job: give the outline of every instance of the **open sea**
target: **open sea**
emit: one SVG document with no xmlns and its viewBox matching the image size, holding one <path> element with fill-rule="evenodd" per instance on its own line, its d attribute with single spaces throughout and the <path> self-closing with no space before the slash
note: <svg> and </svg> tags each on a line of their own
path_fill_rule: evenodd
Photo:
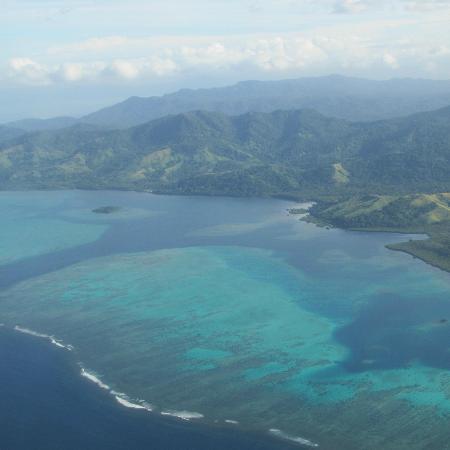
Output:
<svg viewBox="0 0 450 450">
<path fill-rule="evenodd" d="M 450 275 L 405 254 L 386 250 L 387 243 L 424 238 L 382 233 L 360 233 L 316 227 L 286 213 L 292 203 L 279 200 L 160 196 L 139 193 L 66 191 L 62 192 L 1 192 L 0 199 L 0 450 L 140 449 L 165 450 L 257 450 L 311 448 L 330 450 L 450 450 Z M 95 214 L 92 209 L 109 205 L 121 208 L 110 214 Z"/>
</svg>

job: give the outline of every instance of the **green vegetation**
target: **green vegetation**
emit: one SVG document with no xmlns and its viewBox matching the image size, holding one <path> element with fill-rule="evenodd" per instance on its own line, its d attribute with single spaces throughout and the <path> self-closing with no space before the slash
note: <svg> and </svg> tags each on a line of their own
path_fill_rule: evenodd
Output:
<svg viewBox="0 0 450 450">
<path fill-rule="evenodd" d="M 336 183 L 338 183 L 345 184 L 349 182 L 349 172 L 343 167 L 342 163 L 336 163 L 334 164 L 333 165 L 334 171 L 333 178 Z"/>
<path fill-rule="evenodd" d="M 356 197 L 333 204 L 319 202 L 310 210 L 312 218 L 339 227 L 359 230 L 422 233 L 429 235 L 429 239 L 415 240 L 389 245 L 390 249 L 406 252 L 444 270 L 450 271 L 450 194 L 445 192 L 440 194 L 422 194 L 402 196 L 370 196 Z"/>
<path fill-rule="evenodd" d="M 302 208 L 290 208 L 289 210 L 288 208 L 288 213 L 294 215 L 301 215 L 308 214 L 309 210 L 310 209 Z"/>
<path fill-rule="evenodd" d="M 4 126 L 0 126 L 0 144 L 3 142 L 7 142 L 7 141 L 18 137 L 24 134 L 24 131 L 20 129 L 11 127 Z"/>
<path fill-rule="evenodd" d="M 93 213 L 100 214 L 111 214 L 120 211 L 121 208 L 120 207 L 112 206 L 101 206 L 103 207 L 99 207 L 92 210 Z"/>
<path fill-rule="evenodd" d="M 107 130 L 89 125 L 78 125 L 60 130 L 36 132 L 18 136 L 0 143 L 0 189 L 124 189 L 176 194 L 250 196 L 273 196 L 318 202 L 310 219 L 322 225 L 330 224 L 344 228 L 418 232 L 430 235 L 430 241 L 406 243 L 395 247 L 443 267 L 450 261 L 448 224 L 450 220 L 448 194 L 415 194 L 421 193 L 450 192 L 450 106 L 443 109 L 402 118 L 369 123 L 355 123 L 329 118 L 310 110 L 252 113 L 231 117 L 220 113 L 194 112 L 165 117 L 139 126 L 123 130 Z"/>
<path fill-rule="evenodd" d="M 434 266 L 450 272 L 450 228 L 448 222 L 445 226 L 432 228 L 427 230 L 430 238 L 425 240 L 413 240 L 396 244 L 388 245 L 387 247 L 392 250 L 402 251 L 410 254 Z"/>
<path fill-rule="evenodd" d="M 164 193 L 249 196 L 289 195 L 312 199 L 331 197 L 335 199 L 368 193 L 376 194 L 450 191 L 450 107 L 400 119 L 371 123 L 353 123 L 325 117 L 313 111 L 278 111 L 270 114 L 253 113 L 232 117 L 217 113 L 197 112 L 165 117 L 140 126 L 124 130 L 105 130 L 86 125 L 79 125 L 61 130 L 30 133 L 0 144 L 0 189 L 20 189 L 27 188 L 52 189 L 59 188 L 148 190 Z"/>
<path fill-rule="evenodd" d="M 63 128 L 75 125 L 78 121 L 77 119 L 70 117 L 56 117 L 48 119 L 25 119 L 12 122 L 8 123 L 7 126 L 22 130 L 23 131 L 35 131 L 54 130 Z"/>
<path fill-rule="evenodd" d="M 354 197 L 331 205 L 324 202 L 320 202 L 312 207 L 311 214 L 338 227 L 356 229 L 386 229 L 397 230 L 397 229 L 422 232 L 424 228 L 450 222 L 450 194 L 443 193 L 441 194 L 422 194 L 401 196 L 397 195 L 368 195 L 360 197 Z"/>
</svg>

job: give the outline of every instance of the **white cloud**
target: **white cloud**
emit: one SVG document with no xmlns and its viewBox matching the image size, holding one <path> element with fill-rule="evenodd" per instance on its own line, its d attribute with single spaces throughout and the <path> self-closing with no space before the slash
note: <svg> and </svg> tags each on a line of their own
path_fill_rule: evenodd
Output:
<svg viewBox="0 0 450 450">
<path fill-rule="evenodd" d="M 99 60 L 91 62 L 85 62 L 75 61 L 45 65 L 26 58 L 16 58 L 11 66 L 10 74 L 14 79 L 19 73 L 21 82 L 35 83 L 38 79 L 48 83 L 62 81 L 73 82 L 99 80 L 103 78 L 112 79 L 137 80 L 135 79 L 168 76 L 187 70 L 194 70 L 198 72 L 211 70 L 231 70 L 242 65 L 254 67 L 264 71 L 277 71 L 282 72 L 306 67 L 326 61 L 327 57 L 326 51 L 312 40 L 297 36 L 271 36 L 263 38 L 249 38 L 242 43 L 217 41 L 204 45 L 184 45 L 159 49 L 149 48 L 150 56 L 135 58 L 117 58 L 110 61 L 106 60 Z M 102 40 L 101 47 L 106 48 L 104 42 L 119 42 L 123 44 L 125 40 L 115 38 Z M 81 43 L 78 48 L 84 48 L 86 43 Z M 98 44 L 100 40 L 89 40 Z"/>
<path fill-rule="evenodd" d="M 314 72 L 359 71 L 388 70 L 394 73 L 404 66 L 421 65 L 429 68 L 450 67 L 450 51 L 447 45 L 410 38 L 393 39 L 386 33 L 395 33 L 404 22 L 385 22 L 358 25 L 350 29 L 344 27 L 317 31 L 309 36 L 299 33 L 272 35 L 211 38 L 203 37 L 187 40 L 175 37 L 165 37 L 157 47 L 153 38 L 131 39 L 119 36 L 91 39 L 71 46 L 72 52 L 68 51 L 69 61 L 45 63 L 28 58 L 14 58 L 10 61 L 8 74 L 12 80 L 32 84 L 67 82 L 78 82 L 150 80 L 193 72 L 204 75 L 212 71 L 233 71 L 238 73 L 242 68 L 277 75 L 300 73 L 304 71 Z M 101 58 L 85 61 L 86 54 L 80 50 L 91 46 L 104 50 L 92 54 Z M 141 54 L 137 57 L 114 57 L 110 49 L 120 44 L 125 54 Z M 385 35 L 386 45 L 380 40 L 380 30 Z M 60 58 L 61 54 L 57 52 L 56 57 Z"/>
<path fill-rule="evenodd" d="M 139 68 L 133 62 L 124 60 L 116 60 L 111 63 L 111 68 L 113 72 L 117 73 L 119 77 L 132 80 L 138 77 L 140 72 Z"/>
<path fill-rule="evenodd" d="M 39 85 L 48 84 L 50 80 L 48 79 L 49 70 L 46 66 L 37 62 L 30 58 L 24 57 L 18 57 L 10 59 L 8 66 L 8 76 L 17 81 Z"/>
<path fill-rule="evenodd" d="M 33 85 L 46 85 L 54 83 L 67 82 L 87 82 L 107 80 L 133 80 L 139 78 L 145 78 L 160 77 L 172 74 L 178 70 L 178 64 L 169 58 L 155 57 L 150 58 L 130 59 L 127 60 L 121 59 L 114 60 L 110 62 L 105 61 L 85 62 L 68 62 L 60 64 L 41 64 L 29 58 L 14 58 L 10 60 L 7 72 L 7 77 L 10 81 Z"/>
<path fill-rule="evenodd" d="M 371 78 L 416 77 L 450 78 L 450 0 L 126 0 L 2 0 L 0 48 L 0 89 L 12 98 L 20 98 L 22 91 L 41 98 L 38 108 L 38 115 L 54 114 L 51 104 L 56 99 L 46 95 L 47 91 L 61 94 L 60 113 L 66 114 L 72 107 L 77 112 L 89 110 L 129 95 L 157 94 L 181 88 L 230 84 L 242 79 L 271 79 L 322 75 L 333 73 Z M 33 115 L 31 100 L 23 108 L 22 115 Z M 14 106 L 4 101 L 3 115 L 7 117 Z"/>
<path fill-rule="evenodd" d="M 55 66 L 51 74 L 52 78 L 57 79 L 62 79 L 69 82 L 76 82 L 84 80 L 95 80 L 98 76 L 107 66 L 107 64 L 103 62 L 83 63 L 76 62 L 78 63 L 65 63 L 59 66 Z"/>
<path fill-rule="evenodd" d="M 383 60 L 385 64 L 393 69 L 398 69 L 399 67 L 399 63 L 397 57 L 390 53 L 385 53 L 383 56 Z"/>
<path fill-rule="evenodd" d="M 250 62 L 267 71 L 286 71 L 295 69 L 299 69 L 319 64 L 327 60 L 328 56 L 324 48 L 322 48 L 312 40 L 301 37 L 288 38 L 284 37 L 276 37 L 269 39 L 262 39 L 247 49 L 247 55 Z"/>
<path fill-rule="evenodd" d="M 101 35 L 74 42 L 56 42 L 52 39 L 41 50 L 25 47 L 13 51 L 9 63 L 3 63 L 5 70 L 0 69 L 0 77 L 14 83 L 42 84 L 59 83 L 140 82 L 167 79 L 171 82 L 185 76 L 202 80 L 211 75 L 223 74 L 223 78 L 296 76 L 343 72 L 347 74 L 374 77 L 405 76 L 425 76 L 431 73 L 437 77 L 448 78 L 450 74 L 449 27 L 450 13 L 443 9 L 429 10 L 419 15 L 414 12 L 425 4 L 441 8 L 450 7 L 450 0 L 325 0 L 318 2 L 314 0 L 251 0 L 241 3 L 242 11 L 247 11 L 249 6 L 258 5 L 263 9 L 255 16 L 265 24 L 273 25 L 269 15 L 277 5 L 286 12 L 290 8 L 292 12 L 288 18 L 292 23 L 295 17 L 298 25 L 291 32 L 267 31 L 208 35 L 202 30 L 181 35 L 156 32 L 152 35 L 134 34 Z M 223 8 L 226 0 L 215 0 L 211 5 Z M 393 13 L 396 7 L 399 14 L 386 14 L 387 9 Z M 234 9 L 238 1 L 228 0 Z M 150 2 L 147 7 L 155 8 L 156 2 Z"/>
</svg>

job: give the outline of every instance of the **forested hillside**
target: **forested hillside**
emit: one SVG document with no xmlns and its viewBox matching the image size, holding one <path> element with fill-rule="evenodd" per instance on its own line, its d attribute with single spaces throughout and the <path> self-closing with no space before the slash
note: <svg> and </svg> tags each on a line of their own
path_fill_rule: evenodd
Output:
<svg viewBox="0 0 450 450">
<path fill-rule="evenodd" d="M 218 113 L 196 112 L 167 117 L 125 130 L 103 130 L 93 126 L 79 125 L 61 130 L 30 133 L 2 143 L 0 147 L 0 187 L 4 189 L 21 188 L 106 188 L 152 190 L 160 192 L 198 194 L 261 195 L 299 194 L 311 196 L 322 194 L 386 193 L 392 190 L 397 192 L 446 191 L 450 186 L 450 107 L 428 113 L 423 113 L 404 118 L 370 123 L 355 123 L 328 118 L 309 110 L 246 114 L 232 117 Z"/>
</svg>

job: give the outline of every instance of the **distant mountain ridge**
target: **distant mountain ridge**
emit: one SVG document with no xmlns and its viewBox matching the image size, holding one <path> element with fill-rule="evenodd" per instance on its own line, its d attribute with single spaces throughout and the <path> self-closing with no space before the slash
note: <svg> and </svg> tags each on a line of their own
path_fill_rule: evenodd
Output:
<svg viewBox="0 0 450 450">
<path fill-rule="evenodd" d="M 450 106 L 436 111 L 371 123 L 356 123 L 326 117 L 312 110 L 280 111 L 269 113 L 248 113 L 238 116 L 200 111 L 168 116 L 126 130 L 106 130 L 83 124 L 55 131 L 34 132 L 0 143 L 0 189 L 42 188 L 121 189 L 149 190 L 170 193 L 251 196 L 298 194 L 308 196 L 340 194 L 432 191 L 445 192 L 450 190 Z"/>
<path fill-rule="evenodd" d="M 411 79 L 376 81 L 338 76 L 322 77 L 275 81 L 245 81 L 232 86 L 221 88 L 190 90 L 186 89 L 159 97 L 132 97 L 120 103 L 85 116 L 81 120 L 89 123 L 106 126 L 127 127 L 140 124 L 166 115 L 199 110 L 220 112 L 231 115 L 238 115 L 248 112 L 270 112 L 280 109 L 284 110 L 299 109 L 313 109 L 327 116 L 354 121 L 373 121 L 403 116 L 419 112 L 441 108 L 450 104 L 450 81 L 415 80 Z"/>
<path fill-rule="evenodd" d="M 7 141 L 22 135 L 24 134 L 24 130 L 17 128 L 6 126 L 1 126 L 0 124 L 0 144 L 5 141 Z"/>
<path fill-rule="evenodd" d="M 7 123 L 6 126 L 18 129 L 25 131 L 37 131 L 52 130 L 64 128 L 74 125 L 78 123 L 79 119 L 71 117 L 54 117 L 56 118 L 42 119 L 24 119 L 11 122 Z"/>
<path fill-rule="evenodd" d="M 450 272 L 450 105 L 450 81 L 407 80 L 372 81 L 335 77 L 267 82 L 248 81 L 224 88 L 181 91 L 161 97 L 141 98 L 135 97 L 79 119 L 65 117 L 43 120 L 24 120 L 0 127 L 0 189 L 128 189 L 161 193 L 248 196 L 277 196 L 316 201 L 308 220 L 346 228 L 425 233 L 431 238 L 389 245 L 393 249 L 409 253 Z"/>
<path fill-rule="evenodd" d="M 279 110 L 313 109 L 327 116 L 354 121 L 368 121 L 381 120 L 409 115 L 414 113 L 433 110 L 450 105 L 450 80 L 442 81 L 414 79 L 397 79 L 378 81 L 333 75 L 323 77 L 292 79 L 276 81 L 243 81 L 231 86 L 205 89 L 183 89 L 174 93 L 152 97 L 132 97 L 122 102 L 89 114 L 79 119 L 64 117 L 43 120 L 31 119 L 13 122 L 5 125 L 29 131 L 38 131 L 63 128 L 78 123 L 85 123 L 112 128 L 126 128 L 144 123 L 164 116 L 199 110 L 224 113 L 230 115 L 239 115 L 249 112 L 271 112 Z"/>
</svg>

